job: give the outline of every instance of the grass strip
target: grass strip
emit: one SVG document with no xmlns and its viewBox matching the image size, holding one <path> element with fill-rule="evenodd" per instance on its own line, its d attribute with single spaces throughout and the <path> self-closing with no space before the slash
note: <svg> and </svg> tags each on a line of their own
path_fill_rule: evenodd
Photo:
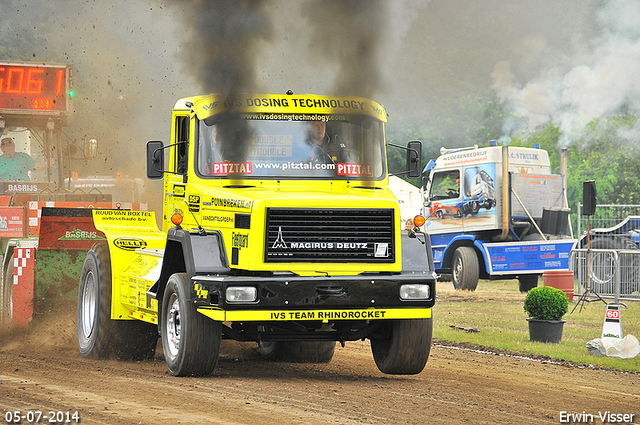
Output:
<svg viewBox="0 0 640 425">
<path fill-rule="evenodd" d="M 577 296 L 569 306 L 569 312 L 562 318 L 566 321 L 561 342 L 557 344 L 542 343 L 529 341 L 527 316 L 523 309 L 525 294 L 519 293 L 517 279 L 507 281 L 480 281 L 477 290 L 473 292 L 454 290 L 451 282 L 438 282 L 437 291 L 439 297 L 433 310 L 434 318 L 434 337 L 445 346 L 447 341 L 459 345 L 469 344 L 536 358 L 545 357 L 600 367 L 632 372 L 640 372 L 640 355 L 632 359 L 623 359 L 615 357 L 600 357 L 588 354 L 586 343 L 590 340 L 601 337 L 606 307 L 602 301 L 593 301 L 589 303 L 580 303 L 576 308 Z M 640 301 L 624 301 L 628 308 L 621 308 L 621 322 L 623 335 L 631 334 L 640 339 Z M 472 332 L 477 328 L 480 332 Z"/>
</svg>

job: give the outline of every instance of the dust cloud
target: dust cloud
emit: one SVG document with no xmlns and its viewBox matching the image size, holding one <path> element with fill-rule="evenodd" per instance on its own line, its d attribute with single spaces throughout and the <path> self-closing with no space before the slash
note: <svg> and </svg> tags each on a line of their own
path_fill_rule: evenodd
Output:
<svg viewBox="0 0 640 425">
<path fill-rule="evenodd" d="M 0 10 L 0 19 L 3 24 L 0 33 L 4 49 L 0 50 L 1 60 L 68 63 L 73 65 L 74 112 L 68 119 L 64 134 L 79 144 L 86 133 L 96 135 L 99 141 L 98 158 L 90 161 L 74 160 L 72 166 L 80 171 L 81 176 L 92 175 L 139 174 L 144 168 L 144 145 L 147 140 L 167 137 L 169 110 L 176 97 L 193 85 L 176 73 L 174 65 L 177 46 L 173 43 L 172 22 L 162 8 L 134 2 L 36 1 L 3 0 Z"/>
</svg>

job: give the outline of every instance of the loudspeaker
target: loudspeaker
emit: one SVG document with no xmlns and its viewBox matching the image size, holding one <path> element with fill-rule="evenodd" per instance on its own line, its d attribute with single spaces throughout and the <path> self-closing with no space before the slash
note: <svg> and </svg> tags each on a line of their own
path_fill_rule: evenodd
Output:
<svg viewBox="0 0 640 425">
<path fill-rule="evenodd" d="M 582 214 L 586 216 L 592 215 L 595 213 L 597 198 L 596 189 L 596 185 L 594 180 L 588 181 L 583 181 L 583 201 Z"/>
<path fill-rule="evenodd" d="M 542 219 L 541 217 L 540 227 L 541 231 L 545 234 L 555 234 L 557 225 L 557 210 L 547 208 L 543 208 Z"/>
<path fill-rule="evenodd" d="M 570 212 L 570 208 L 543 208 L 542 218 L 540 224 L 540 229 L 544 234 L 557 235 L 561 235 L 565 234 L 568 223 L 568 219 Z"/>
</svg>

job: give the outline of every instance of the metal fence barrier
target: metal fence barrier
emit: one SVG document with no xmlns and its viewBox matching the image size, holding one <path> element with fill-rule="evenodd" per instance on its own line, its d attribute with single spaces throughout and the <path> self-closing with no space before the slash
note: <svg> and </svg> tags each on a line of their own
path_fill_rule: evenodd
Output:
<svg viewBox="0 0 640 425">
<path fill-rule="evenodd" d="M 579 296 L 586 294 L 590 299 L 599 296 L 603 298 L 614 298 L 616 304 L 620 300 L 640 300 L 640 250 L 592 249 L 582 248 L 584 249 L 574 249 L 571 254 L 570 264 L 574 275 L 574 293 Z"/>
<path fill-rule="evenodd" d="M 585 239 L 581 247 L 572 251 L 571 267 L 574 272 L 574 293 L 580 297 L 588 291 L 604 298 L 635 300 L 640 300 L 640 251 L 637 238 L 633 242 L 631 233 L 638 234 L 637 232 L 628 232 L 624 234 L 594 232 L 594 229 L 606 229 L 614 227 L 630 216 L 640 216 L 640 205 L 623 205 L 601 204 L 597 205 L 594 214 L 586 217 L 582 213 L 583 205 L 578 202 L 577 215 L 577 238 L 585 237 L 588 226 L 592 232 L 592 248 L 589 252 Z"/>
<path fill-rule="evenodd" d="M 590 219 L 590 229 L 601 228 L 608 228 L 616 225 L 629 216 L 640 216 L 640 205 L 624 205 L 602 204 L 597 205 L 594 214 L 588 217 L 583 215 L 582 212 L 583 204 L 578 202 L 577 213 L 577 224 L 576 228 L 578 237 L 587 231 L 587 218 Z"/>
</svg>

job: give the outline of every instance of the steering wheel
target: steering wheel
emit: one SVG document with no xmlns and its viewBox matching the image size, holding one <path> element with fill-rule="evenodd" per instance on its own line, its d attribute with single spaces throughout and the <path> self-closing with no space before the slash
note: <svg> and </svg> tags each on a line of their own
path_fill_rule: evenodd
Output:
<svg viewBox="0 0 640 425">
<path fill-rule="evenodd" d="M 335 152 L 346 153 L 348 154 L 349 159 L 351 159 L 353 154 L 356 158 L 357 162 L 362 162 L 362 156 L 360 152 L 356 150 L 347 148 L 336 148 L 325 151 L 326 155 L 327 153 L 331 158 L 331 153 Z"/>
</svg>

